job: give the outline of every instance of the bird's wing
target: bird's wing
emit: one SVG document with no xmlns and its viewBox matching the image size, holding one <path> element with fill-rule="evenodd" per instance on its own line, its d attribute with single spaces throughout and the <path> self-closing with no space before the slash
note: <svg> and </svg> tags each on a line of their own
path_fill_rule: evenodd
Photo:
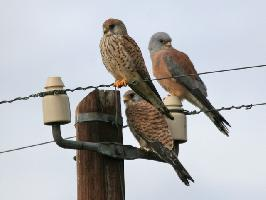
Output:
<svg viewBox="0 0 266 200">
<path fill-rule="evenodd" d="M 206 98 L 207 94 L 207 90 L 205 84 L 197 74 L 197 72 L 194 67 L 193 64 L 189 58 L 185 53 L 178 51 L 174 49 L 170 49 L 172 50 L 165 51 L 161 57 L 162 66 L 166 67 L 167 69 L 177 82 L 181 84 L 189 91 L 193 94 L 193 90 L 198 89 Z"/>
<path fill-rule="evenodd" d="M 129 36 L 127 35 L 123 35 L 122 41 L 123 43 L 122 45 L 127 53 L 131 59 L 132 66 L 134 66 L 137 72 L 142 79 L 141 81 L 146 80 L 150 80 L 150 76 L 148 72 L 140 49 L 136 42 Z M 161 98 L 152 81 L 146 81 L 146 83 L 156 96 L 161 100 Z M 136 91 L 137 93 L 145 99 L 148 100 L 146 97 L 144 97 L 141 91 Z"/>
<path fill-rule="evenodd" d="M 142 100 L 138 102 L 137 101 L 136 105 L 131 105 L 127 107 L 126 111 L 128 124 L 130 128 L 134 135 L 138 135 L 139 137 L 143 138 L 149 142 L 158 142 L 165 146 L 167 148 L 172 149 L 173 147 L 173 139 L 168 128 L 167 122 L 166 121 L 163 115 L 154 107 L 146 101 Z"/>
<path fill-rule="evenodd" d="M 173 150 L 173 139 L 170 133 L 166 122 L 162 114 L 158 112 L 155 108 L 146 101 L 143 100 L 132 106 L 127 107 L 126 111 L 128 122 L 130 129 L 137 138 L 144 140 L 148 148 L 158 155 L 161 159 L 168 163 L 172 165 L 180 178 L 186 185 L 189 185 L 189 180 L 194 181 L 187 171 L 180 162 L 176 154 Z"/>
<path fill-rule="evenodd" d="M 161 56 L 161 65 L 167 68 L 167 69 L 174 78 L 177 83 L 181 84 L 192 94 L 193 98 L 197 99 L 203 107 L 204 110 L 208 110 L 211 112 L 206 112 L 206 115 L 210 117 L 210 118 L 218 128 L 221 131 L 228 136 L 228 130 L 225 124 L 229 126 L 230 125 L 221 114 L 217 111 L 215 109 L 206 97 L 207 95 L 206 87 L 203 82 L 198 75 L 188 76 L 188 75 L 197 73 L 192 63 L 187 55 L 174 49 L 171 50 Z"/>
</svg>

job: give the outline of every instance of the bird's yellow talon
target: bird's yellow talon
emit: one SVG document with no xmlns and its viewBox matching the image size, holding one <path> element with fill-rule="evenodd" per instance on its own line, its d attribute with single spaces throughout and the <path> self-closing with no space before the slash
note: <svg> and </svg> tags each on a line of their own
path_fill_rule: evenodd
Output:
<svg viewBox="0 0 266 200">
<path fill-rule="evenodd" d="M 115 83 L 113 85 L 116 87 L 120 88 L 124 86 L 127 86 L 127 81 L 124 79 L 120 80 L 115 81 Z"/>
<path fill-rule="evenodd" d="M 122 86 L 127 86 L 128 83 L 127 82 L 124 78 L 123 81 L 122 79 L 120 83 L 122 88 Z"/>
<path fill-rule="evenodd" d="M 115 87 L 119 87 L 119 80 L 118 80 L 114 82 L 113 85 Z"/>
</svg>

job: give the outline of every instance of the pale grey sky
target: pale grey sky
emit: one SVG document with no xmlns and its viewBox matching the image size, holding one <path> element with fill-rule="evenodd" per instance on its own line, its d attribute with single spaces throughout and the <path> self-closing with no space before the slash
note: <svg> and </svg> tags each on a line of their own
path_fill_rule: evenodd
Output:
<svg viewBox="0 0 266 200">
<path fill-rule="evenodd" d="M 27 0 L 0 0 L 0 101 L 41 91 L 48 76 L 60 75 L 68 89 L 79 86 L 96 85 L 113 82 L 113 78 L 106 70 L 101 61 L 99 50 L 99 41 L 102 35 L 102 22 L 111 17 L 123 20 L 130 34 L 140 46 L 149 71 L 151 72 L 151 64 L 147 47 L 151 34 L 163 30 L 171 35 L 175 47 L 188 54 L 199 72 L 235 67 L 266 64 L 266 19 L 265 10 L 266 4 L 263 0 L 185 1 L 166 0 L 162 1 L 113 1 Z M 189 187 L 185 187 L 178 178 L 172 168 L 165 164 L 145 160 L 125 161 L 126 200 L 145 199 L 161 200 L 188 199 L 245 200 L 254 199 L 259 200 L 266 199 L 266 162 L 264 154 L 266 153 L 266 129 L 264 125 L 266 116 L 266 107 L 258 107 L 251 110 L 227 111 L 221 112 L 232 125 L 229 139 L 222 135 L 204 115 L 188 116 L 188 142 L 181 146 L 180 160 L 196 181 Z M 76 199 L 76 166 L 72 158 L 76 151 L 61 149 L 54 144 L 50 144 L 39 147 L 0 155 L 0 200 L 32 199 L 49 200 L 63 199 L 68 200 Z M 52 139 L 51 128 L 42 124 L 41 98 L 9 104 L 0 105 L 0 151 L 20 146 L 38 143 Z M 207 86 L 210 100 L 217 107 L 262 102 L 266 102 L 265 83 L 266 68 L 201 76 Z M 77 104 L 90 91 L 69 93 L 73 113 Z M 72 113 L 72 123 L 61 128 L 65 137 L 75 134 L 74 117 Z M 128 129 L 124 129 L 124 140 L 126 144 L 137 144 Z M 162 96 L 167 95 L 156 82 L 157 88 Z M 196 108 L 185 102 L 184 107 L 191 110 Z M 122 93 L 127 89 L 121 89 Z"/>
</svg>

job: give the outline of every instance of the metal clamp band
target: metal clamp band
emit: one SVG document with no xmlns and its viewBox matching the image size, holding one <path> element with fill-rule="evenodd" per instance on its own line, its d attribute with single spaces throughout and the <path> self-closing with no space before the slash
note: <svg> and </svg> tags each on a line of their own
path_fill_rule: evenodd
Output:
<svg viewBox="0 0 266 200">
<path fill-rule="evenodd" d="M 92 112 L 88 113 L 79 113 L 75 118 L 75 123 L 87 122 L 94 121 L 98 121 L 110 123 L 115 124 L 119 124 L 117 125 L 123 126 L 123 118 L 119 116 L 117 116 L 117 120 L 115 115 L 113 115 L 102 113 L 95 112 Z"/>
</svg>

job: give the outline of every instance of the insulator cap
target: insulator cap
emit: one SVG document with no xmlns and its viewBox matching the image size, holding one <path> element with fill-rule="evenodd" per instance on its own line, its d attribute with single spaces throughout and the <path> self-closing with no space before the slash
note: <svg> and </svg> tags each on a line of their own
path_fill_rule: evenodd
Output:
<svg viewBox="0 0 266 200">
<path fill-rule="evenodd" d="M 165 97 L 163 101 L 166 106 L 170 111 L 174 118 L 174 120 L 168 119 L 170 118 L 165 117 L 169 128 L 172 135 L 174 139 L 179 141 L 179 143 L 183 143 L 187 141 L 187 123 L 186 116 L 184 113 L 178 112 L 176 111 L 181 111 L 183 110 L 181 100 L 177 97 L 172 95 L 170 96 Z"/>
<path fill-rule="evenodd" d="M 64 124 L 70 123 L 71 121 L 71 116 L 69 99 L 67 95 L 65 94 L 57 94 L 53 95 L 47 95 L 43 97 L 43 120 L 45 125 Z M 62 90 L 63 90 L 64 85 L 61 79 L 61 77 L 49 77 L 46 82 L 45 87 L 45 91 Z"/>
</svg>

